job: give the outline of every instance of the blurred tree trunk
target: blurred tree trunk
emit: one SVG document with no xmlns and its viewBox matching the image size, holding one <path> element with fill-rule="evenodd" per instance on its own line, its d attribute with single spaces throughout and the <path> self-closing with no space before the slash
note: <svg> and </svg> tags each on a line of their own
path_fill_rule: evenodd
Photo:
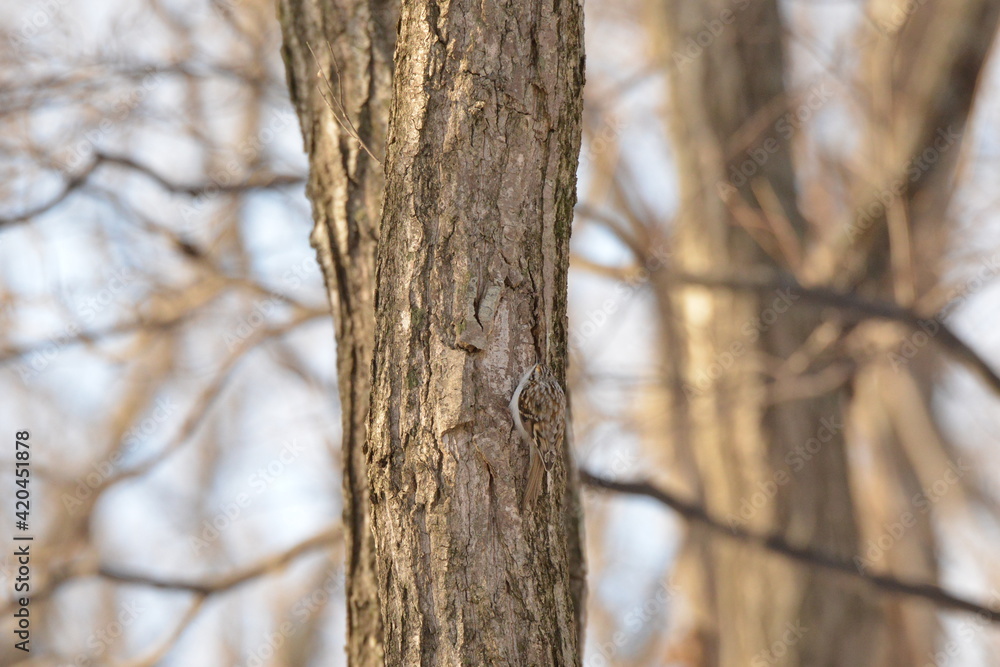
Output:
<svg viewBox="0 0 1000 667">
<path fill-rule="evenodd" d="M 373 538 L 370 526 L 369 494 L 364 448 L 371 387 L 370 375 L 375 326 L 374 310 L 375 262 L 384 179 L 382 167 L 361 148 L 353 133 L 378 154 L 385 145 L 399 7 L 395 0 L 278 0 L 278 14 L 283 34 L 283 55 L 291 98 L 299 118 L 310 165 L 307 193 L 312 202 L 315 225 L 311 239 L 324 274 L 336 328 L 338 379 L 342 416 L 345 564 L 348 665 L 383 665 L 382 624 L 377 595 Z M 323 71 L 327 81 L 316 75 Z"/>
<path fill-rule="evenodd" d="M 687 436 L 703 503 L 716 515 L 759 530 L 781 530 L 790 540 L 850 561 L 859 542 L 848 478 L 839 395 L 835 393 L 771 405 L 762 379 L 764 359 L 789 359 L 820 324 L 820 313 L 789 293 L 759 295 L 692 288 L 673 293 L 672 311 L 679 317 L 682 338 L 678 363 L 685 388 Z M 773 130 L 774 119 L 790 106 L 784 87 L 783 27 L 775 2 L 753 2 L 737 13 L 727 0 L 666 3 L 667 53 L 684 54 L 684 60 L 670 66 L 672 89 L 671 127 L 680 175 L 682 205 L 675 224 L 675 268 L 692 273 L 736 272 L 762 266 L 785 268 L 792 263 L 807 226 L 799 214 L 789 138 Z M 704 665 L 868 665 L 879 614 L 876 602 L 856 586 L 692 530 L 681 558 L 679 583 L 690 595 L 697 618 L 694 633 Z M 767 183 L 787 220 L 786 239 L 763 228 L 749 231 L 730 210 L 740 206 L 762 221 L 759 184 Z M 731 176 L 748 159 L 745 149 L 733 149 L 754 122 L 765 131 L 746 146 L 759 150 L 756 173 L 745 181 Z M 800 467 L 786 463 L 810 440 L 821 444 Z M 714 32 L 721 33 L 704 48 L 698 42 Z"/>
<path fill-rule="evenodd" d="M 401 16 L 386 166 L 387 179 L 378 258 L 375 355 L 368 458 L 379 589 L 385 628 L 385 660 L 388 665 L 579 665 L 580 555 L 576 499 L 568 452 L 555 466 L 534 509 L 522 512 L 520 501 L 527 474 L 528 452 L 515 435 L 507 404 L 524 370 L 540 359 L 564 379 L 566 351 L 566 274 L 580 137 L 583 74 L 582 7 L 574 1 L 547 6 L 511 1 L 492 3 L 406 3 Z"/>
<path fill-rule="evenodd" d="M 690 463 L 677 480 L 717 516 L 757 530 L 779 530 L 788 540 L 849 560 L 862 553 L 862 538 L 905 510 L 886 499 L 911 497 L 920 480 L 890 421 L 903 413 L 901 393 L 889 387 L 916 377 L 917 393 L 928 397 L 933 373 L 883 379 L 876 401 L 871 367 L 858 370 L 849 393 L 839 387 L 778 398 L 765 378 L 819 373 L 836 360 L 825 341 L 840 335 L 793 292 L 756 295 L 673 285 L 665 274 L 653 278 L 664 332 L 665 363 L 673 392 L 664 429 L 677 461 Z M 893 278 L 880 260 L 891 255 L 884 216 L 858 235 L 844 234 L 818 244 L 799 209 L 787 113 L 806 107 L 814 114 L 830 94 L 818 83 L 801 98 L 791 98 L 785 88 L 784 29 L 776 2 L 672 0 L 655 4 L 672 86 L 670 120 L 681 191 L 673 248 L 674 268 L 695 274 L 739 273 L 752 267 L 792 272 L 805 281 L 856 286 L 883 297 Z M 937 628 L 932 611 L 874 597 L 868 590 L 708 536 L 692 530 L 678 565 L 679 582 L 693 603 L 694 624 L 675 651 L 702 665 L 914 665 L 934 647 Z M 924 7 L 872 40 L 875 45 L 864 54 L 881 77 L 880 100 L 893 99 L 894 112 L 872 124 L 873 164 L 885 156 L 885 141 L 891 143 L 892 166 L 859 188 L 868 197 L 923 150 L 943 124 L 962 128 L 997 19 L 984 1 L 953 0 L 945 39 L 936 56 L 918 53 L 933 7 Z M 891 482 L 857 508 L 847 454 L 847 437 L 861 431 L 889 456 Z M 920 515 L 898 542 L 892 564 L 906 560 L 905 576 L 936 580 L 935 542 L 928 516 Z M 937 236 L 923 245 L 924 290 L 934 282 L 946 232 L 937 196 Z M 925 109 L 912 101 L 918 92 L 931 118 L 901 117 L 905 109 Z M 873 239 L 866 250 L 840 240 Z M 865 516 L 873 499 L 889 509 Z M 914 192 L 908 189 L 897 204 L 903 207 Z"/>
<path fill-rule="evenodd" d="M 956 169 L 964 133 L 977 91 L 978 81 L 997 31 L 1000 5 L 992 0 L 953 0 L 915 5 L 904 0 L 882 0 L 871 3 L 870 22 L 861 29 L 863 97 L 868 119 L 847 228 L 814 255 L 812 279 L 888 301 L 895 301 L 932 317 L 944 305 L 938 295 L 947 292 L 945 257 L 955 245 L 956 224 L 946 216 L 956 185 Z M 868 355 L 855 372 L 847 414 L 853 447 L 865 443 L 865 458 L 872 466 L 857 474 L 858 521 L 863 539 L 857 562 L 869 571 L 886 571 L 911 580 L 934 581 L 937 577 L 937 540 L 929 514 L 913 504 L 913 498 L 936 483 L 954 461 L 954 449 L 937 425 L 931 404 L 941 365 L 935 347 L 922 345 L 916 355 L 899 364 L 900 344 L 913 343 L 913 332 L 888 323 L 869 322 L 857 327 L 852 345 L 863 349 L 888 350 L 888 354 Z M 893 600 L 882 601 L 885 617 L 874 665 L 914 664 L 932 658 L 940 632 L 936 616 L 931 609 Z M 882 549 L 887 535 L 893 538 L 890 549 Z"/>
</svg>

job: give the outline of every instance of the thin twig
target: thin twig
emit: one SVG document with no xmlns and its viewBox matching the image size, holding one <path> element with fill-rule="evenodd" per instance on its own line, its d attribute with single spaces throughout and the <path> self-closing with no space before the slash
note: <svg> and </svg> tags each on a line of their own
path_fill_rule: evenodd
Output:
<svg viewBox="0 0 1000 667">
<path fill-rule="evenodd" d="M 335 120 L 347 134 L 357 141 L 360 147 L 374 160 L 381 165 L 383 161 L 376 156 L 361 138 L 359 133 L 351 120 L 346 108 L 343 97 L 343 88 L 339 65 L 330 43 L 328 40 L 327 45 L 332 59 L 340 93 L 338 97 L 335 93 L 333 86 L 311 44 L 306 44 L 318 66 L 317 75 L 325 82 L 329 95 L 321 90 L 320 95 L 331 111 Z"/>
<path fill-rule="evenodd" d="M 316 319 L 328 316 L 328 312 L 322 309 L 302 311 L 286 323 L 262 330 L 256 331 L 238 345 L 233 353 L 227 357 L 216 377 L 202 392 L 195 401 L 192 409 L 171 442 L 147 459 L 133 467 L 107 478 L 94 489 L 92 500 L 96 498 L 109 488 L 125 480 L 143 476 L 168 458 L 190 439 L 207 418 L 211 409 L 221 395 L 246 353 L 263 343 L 274 338 L 278 338 L 306 323 Z"/>
<path fill-rule="evenodd" d="M 224 184 L 219 182 L 188 184 L 174 183 L 151 168 L 128 157 L 101 153 L 96 153 L 95 158 L 97 164 L 111 164 L 131 169 L 145 175 L 169 192 L 194 197 L 216 192 L 221 193 L 235 193 L 277 187 L 295 186 L 305 183 L 304 176 L 293 174 L 278 174 L 253 177 L 241 182 Z"/>
<path fill-rule="evenodd" d="M 189 311 L 172 317 L 158 320 L 147 320 L 140 318 L 136 320 L 124 322 L 119 322 L 98 330 L 80 331 L 64 337 L 57 335 L 41 340 L 14 347 L 0 348 L 0 366 L 11 362 L 54 345 L 61 347 L 83 344 L 92 344 L 110 338 L 139 331 L 162 330 L 169 330 L 186 322 L 194 314 Z"/>
<path fill-rule="evenodd" d="M 0 228 L 26 222 L 53 209 L 84 184 L 99 163 L 95 161 L 82 172 L 68 179 L 61 192 L 48 201 L 21 213 L 5 217 L 0 217 Z"/>
</svg>

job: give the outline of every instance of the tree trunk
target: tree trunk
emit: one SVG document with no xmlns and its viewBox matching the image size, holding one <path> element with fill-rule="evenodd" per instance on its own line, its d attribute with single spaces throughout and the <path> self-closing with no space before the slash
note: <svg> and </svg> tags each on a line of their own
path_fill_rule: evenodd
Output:
<svg viewBox="0 0 1000 667">
<path fill-rule="evenodd" d="M 783 27 L 776 2 L 664 2 L 663 30 L 672 86 L 671 122 L 682 189 L 674 252 L 676 269 L 692 273 L 734 272 L 759 267 L 796 273 L 804 281 L 835 285 L 909 305 L 935 287 L 949 231 L 943 221 L 957 147 L 936 159 L 913 181 L 907 171 L 945 129 L 963 129 L 1000 9 L 986 0 L 953 0 L 926 7 L 894 0 L 878 3 L 871 16 L 877 27 L 864 41 L 871 127 L 862 144 L 872 150 L 859 161 L 866 167 L 846 225 L 827 225 L 836 232 L 818 239 L 799 212 L 787 114 L 808 105 L 813 115 L 829 94 L 817 84 L 804 99 L 790 98 L 784 87 Z M 929 402 L 935 374 L 926 356 L 907 369 L 890 369 L 883 354 L 860 362 L 847 393 L 835 388 L 814 396 L 774 397 L 764 380 L 763 363 L 779 364 L 778 374 L 818 373 L 837 358 L 816 342 L 824 320 L 817 309 L 790 293 L 760 297 L 672 285 L 665 274 L 655 280 L 675 393 L 669 427 L 677 461 L 693 461 L 678 477 L 716 515 L 759 530 L 779 530 L 789 540 L 843 559 L 867 554 L 863 547 L 908 510 L 915 520 L 874 567 L 928 583 L 936 580 L 935 537 L 929 516 L 904 503 L 932 481 L 919 472 L 914 450 L 927 452 L 932 432 L 914 439 L 913 418 L 931 425 Z M 689 632 L 704 665 L 914 665 L 934 649 L 939 630 L 932 609 L 873 596 L 870 591 L 693 532 L 681 556 L 679 580 L 694 603 L 695 617 Z M 846 449 L 849 442 L 874 459 L 879 485 L 874 494 L 850 474 Z M 894 327 L 877 322 L 833 334 L 870 342 Z M 869 212 L 898 178 L 907 184 L 885 209 Z"/>
<path fill-rule="evenodd" d="M 782 532 L 788 540 L 849 561 L 856 553 L 859 540 L 848 474 L 840 396 L 836 390 L 812 397 L 772 403 L 764 379 L 764 360 L 786 360 L 799 351 L 822 321 L 820 311 L 788 292 L 759 295 L 663 284 L 659 277 L 660 309 L 677 317 L 679 325 L 663 344 L 680 377 L 671 406 L 684 412 L 673 420 L 688 431 L 674 446 L 687 448 L 675 458 L 692 461 L 689 488 L 715 516 L 753 530 Z M 670 119 L 681 188 L 681 205 L 676 221 L 673 259 L 677 270 L 696 274 L 729 273 L 764 267 L 794 271 L 808 228 L 798 209 L 790 136 L 774 122 L 802 102 L 788 99 L 784 84 L 784 31 L 776 2 L 679 1 L 667 2 L 662 24 L 672 87 Z M 694 616 L 685 641 L 696 645 L 701 664 L 734 667 L 753 665 L 870 665 L 873 642 L 881 620 L 877 600 L 856 584 L 787 563 L 694 529 L 681 555 L 677 580 L 692 602 Z M 748 149 L 758 149 L 753 175 L 743 179 L 738 169 L 750 160 Z M 763 201 L 769 204 L 767 214 L 784 216 L 785 228 L 767 227 Z"/>
<path fill-rule="evenodd" d="M 336 328 L 338 381 L 342 415 L 345 564 L 348 664 L 354 666 L 383 666 L 382 624 L 377 592 L 364 445 L 371 387 L 370 375 L 375 326 L 374 309 L 375 262 L 384 178 L 381 165 L 372 160 L 352 134 L 378 154 L 385 143 L 399 5 L 393 0 L 278 0 L 278 12 L 284 39 L 283 51 L 289 88 L 301 125 L 311 170 L 306 194 L 312 202 L 315 225 L 311 239 L 324 274 Z M 316 75 L 322 71 L 326 81 Z"/>
<path fill-rule="evenodd" d="M 368 457 L 379 590 L 384 620 L 386 665 L 579 665 L 579 577 L 582 561 L 568 447 L 556 463 L 533 510 L 520 509 L 528 468 L 528 451 L 515 433 L 507 405 L 524 371 L 537 361 L 546 362 L 563 382 L 566 356 L 566 274 L 580 137 L 583 75 L 582 11 L 578 2 L 560 2 L 553 7 L 511 1 L 495 3 L 407 3 L 401 17 L 386 169 L 387 181 L 378 258 L 375 357 Z"/>
<path fill-rule="evenodd" d="M 902 0 L 873 3 L 871 22 L 862 28 L 864 86 L 867 120 L 860 183 L 855 190 L 849 223 L 814 263 L 816 278 L 933 315 L 939 306 L 923 306 L 927 296 L 942 290 L 942 277 L 956 225 L 946 217 L 952 196 L 961 142 L 977 92 L 977 85 L 997 31 L 1000 5 L 989 0 L 949 0 L 917 6 Z M 862 457 L 870 461 L 867 478 L 856 484 L 864 511 L 858 516 L 863 538 L 857 563 L 868 571 L 886 572 L 911 580 L 933 582 L 938 578 L 937 545 L 931 514 L 912 504 L 946 472 L 955 450 L 937 426 L 931 405 L 942 365 L 935 346 L 924 347 L 900 365 L 898 345 L 912 341 L 914 333 L 888 323 L 869 322 L 855 330 L 855 337 L 864 348 L 889 350 L 889 354 L 870 355 L 857 371 L 852 386 L 848 424 L 857 441 L 868 444 Z M 913 664 L 933 656 L 941 630 L 933 609 L 887 599 L 882 604 L 886 619 L 878 651 L 877 665 Z M 900 531 L 901 520 L 913 524 Z"/>
</svg>

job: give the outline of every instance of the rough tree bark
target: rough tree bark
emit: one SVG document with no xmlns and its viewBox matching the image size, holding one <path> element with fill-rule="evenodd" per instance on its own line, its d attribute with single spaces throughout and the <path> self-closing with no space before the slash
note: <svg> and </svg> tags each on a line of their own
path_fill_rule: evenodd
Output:
<svg viewBox="0 0 1000 667">
<path fill-rule="evenodd" d="M 534 510 L 523 513 L 519 506 L 528 468 L 528 453 L 514 432 L 507 404 L 524 370 L 538 360 L 547 361 L 561 380 L 565 372 L 568 247 L 580 137 L 583 75 L 582 10 L 578 2 L 410 2 L 402 8 L 386 164 L 386 189 L 378 257 L 375 357 L 368 457 L 379 589 L 384 622 L 386 665 L 579 665 L 579 573 L 582 562 L 568 455 L 557 463 Z"/>
<path fill-rule="evenodd" d="M 283 34 L 283 55 L 292 102 L 299 117 L 310 165 L 307 193 L 312 202 L 315 227 L 310 238 L 323 271 L 336 328 L 338 381 L 342 415 L 343 481 L 348 664 L 355 666 L 383 666 L 382 625 L 376 587 L 374 547 L 369 518 L 368 486 L 364 448 L 371 385 L 370 373 L 375 327 L 374 308 L 375 262 L 384 178 L 382 168 L 359 145 L 352 132 L 378 155 L 385 144 L 399 3 L 394 0 L 278 0 L 278 14 Z M 316 74 L 323 71 L 328 84 Z"/>
</svg>

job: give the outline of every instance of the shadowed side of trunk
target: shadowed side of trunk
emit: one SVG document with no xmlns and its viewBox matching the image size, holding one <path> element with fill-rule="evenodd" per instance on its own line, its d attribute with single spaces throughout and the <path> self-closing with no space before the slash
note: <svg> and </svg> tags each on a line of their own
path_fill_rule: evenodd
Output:
<svg viewBox="0 0 1000 667">
<path fill-rule="evenodd" d="M 346 545 L 345 583 L 348 665 L 381 667 L 384 663 L 381 616 L 377 597 L 373 540 L 369 517 L 368 486 L 364 448 L 371 387 L 370 374 L 375 329 L 374 308 L 375 268 L 379 220 L 384 181 L 382 167 L 360 146 L 358 138 L 378 156 L 384 152 L 399 7 L 396 1 L 338 0 L 278 0 L 278 14 L 284 36 L 283 54 L 292 101 L 297 111 L 310 164 L 307 193 L 313 204 L 314 230 L 310 238 L 323 271 L 336 328 L 338 381 L 342 414 L 342 439 L 345 541 Z"/>
</svg>

